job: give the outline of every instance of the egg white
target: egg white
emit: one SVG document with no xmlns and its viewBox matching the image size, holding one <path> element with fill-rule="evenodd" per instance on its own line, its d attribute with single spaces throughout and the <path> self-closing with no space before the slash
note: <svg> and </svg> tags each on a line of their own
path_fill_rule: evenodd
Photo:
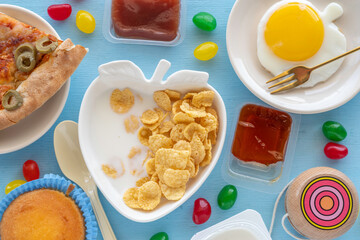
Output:
<svg viewBox="0 0 360 240">
<path fill-rule="evenodd" d="M 275 76 L 292 67 L 299 65 L 303 65 L 308 67 L 312 67 L 318 64 L 340 55 L 346 51 L 346 37 L 340 32 L 338 28 L 333 22 L 343 14 L 343 9 L 338 3 L 330 3 L 323 12 L 319 11 L 311 2 L 304 0 L 283 0 L 276 3 L 269 8 L 263 16 L 258 25 L 257 50 L 257 54 L 260 62 L 263 66 L 266 69 Z M 294 2 L 303 3 L 308 5 L 314 9 L 322 20 L 324 27 L 324 39 L 321 47 L 316 54 L 307 60 L 296 62 L 282 59 L 275 55 L 266 43 L 264 35 L 267 22 L 274 12 L 283 5 L 288 3 L 292 3 Z M 344 60 L 343 58 L 317 69 L 312 72 L 308 81 L 297 87 L 312 87 L 317 84 L 326 80 L 338 70 Z"/>
</svg>

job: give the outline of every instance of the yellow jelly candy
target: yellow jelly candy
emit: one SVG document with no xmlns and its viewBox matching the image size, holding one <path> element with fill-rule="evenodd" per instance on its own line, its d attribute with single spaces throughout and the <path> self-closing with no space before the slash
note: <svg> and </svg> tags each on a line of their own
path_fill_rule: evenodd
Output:
<svg viewBox="0 0 360 240">
<path fill-rule="evenodd" d="M 6 185 L 5 190 L 5 194 L 7 194 L 16 188 L 24 184 L 25 183 L 27 182 L 23 180 L 15 180 L 11 182 Z"/>
<path fill-rule="evenodd" d="M 77 13 L 76 18 L 76 24 L 80 31 L 81 31 L 88 34 L 92 33 L 95 30 L 96 22 L 93 16 L 88 12 L 83 10 L 79 10 Z"/>
<path fill-rule="evenodd" d="M 212 42 L 207 42 L 200 44 L 194 51 L 194 56 L 198 59 L 202 61 L 207 61 L 215 57 L 217 53 L 218 49 L 218 45 L 216 43 Z"/>
</svg>

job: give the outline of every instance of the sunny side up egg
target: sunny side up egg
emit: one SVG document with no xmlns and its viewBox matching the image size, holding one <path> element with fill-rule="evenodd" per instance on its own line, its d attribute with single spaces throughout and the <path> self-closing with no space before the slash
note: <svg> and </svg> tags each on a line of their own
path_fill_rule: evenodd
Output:
<svg viewBox="0 0 360 240">
<path fill-rule="evenodd" d="M 275 76 L 292 67 L 299 65 L 311 67 L 335 57 L 346 51 L 346 39 L 333 22 L 343 14 L 343 9 L 338 3 L 332 3 L 327 6 L 323 12 L 319 11 L 312 3 L 304 0 L 293 1 L 287 0 L 283 0 L 276 3 L 269 8 L 263 16 L 258 26 L 257 49 L 257 54 L 261 64 Z M 311 87 L 326 80 L 339 69 L 344 59 L 340 59 L 330 64 L 324 66 L 313 71 L 308 81 L 298 87 Z"/>
</svg>

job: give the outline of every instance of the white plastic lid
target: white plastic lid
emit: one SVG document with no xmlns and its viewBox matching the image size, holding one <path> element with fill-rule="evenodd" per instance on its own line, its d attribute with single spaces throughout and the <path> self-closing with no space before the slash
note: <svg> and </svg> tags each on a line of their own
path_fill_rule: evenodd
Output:
<svg viewBox="0 0 360 240">
<path fill-rule="evenodd" d="M 216 240 L 218 239 L 225 240 L 229 239 L 234 240 L 271 240 L 271 237 L 265 225 L 261 216 L 258 212 L 254 210 L 248 209 L 232 217 L 225 220 L 202 231 L 195 234 L 190 240 Z"/>
</svg>

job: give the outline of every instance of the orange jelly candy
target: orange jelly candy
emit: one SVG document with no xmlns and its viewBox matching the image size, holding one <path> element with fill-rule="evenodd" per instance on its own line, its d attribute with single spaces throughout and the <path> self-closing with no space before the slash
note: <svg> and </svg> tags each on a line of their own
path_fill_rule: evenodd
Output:
<svg viewBox="0 0 360 240">
<path fill-rule="evenodd" d="M 177 38 L 180 19 L 180 0 L 112 0 L 112 20 L 115 32 L 118 36 L 128 38 L 135 38 L 162 41 L 171 41 Z"/>
<path fill-rule="evenodd" d="M 273 164 L 284 160 L 286 149 L 291 129 L 292 119 L 290 115 L 286 113 L 265 107 L 252 104 L 247 104 L 242 109 L 240 113 L 232 147 L 232 154 L 238 159 L 247 162 L 254 162 L 266 165 Z"/>
</svg>

